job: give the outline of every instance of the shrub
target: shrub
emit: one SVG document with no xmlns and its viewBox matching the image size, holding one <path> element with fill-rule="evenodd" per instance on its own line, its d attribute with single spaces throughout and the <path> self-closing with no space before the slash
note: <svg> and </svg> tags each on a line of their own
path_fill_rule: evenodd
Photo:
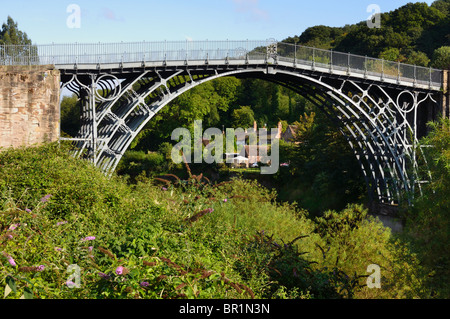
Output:
<svg viewBox="0 0 450 319">
<path fill-rule="evenodd" d="M 361 205 L 349 205 L 346 209 L 339 213 L 331 211 L 324 214 L 324 217 L 316 219 L 316 230 L 325 241 L 325 246 L 320 247 L 323 253 L 323 258 L 321 263 L 329 267 L 334 267 L 346 274 L 359 278 L 359 284 L 362 289 L 353 292 L 357 298 L 426 298 L 430 296 L 425 289 L 424 282 L 426 275 L 421 266 L 417 256 L 412 253 L 407 245 L 399 240 L 395 240 L 389 228 L 384 227 L 378 218 L 367 216 L 367 212 Z M 365 284 L 365 275 L 367 275 L 367 267 L 374 264 L 381 268 L 381 289 L 369 289 Z"/>
<path fill-rule="evenodd" d="M 213 186 L 203 175 L 191 175 L 188 180 L 173 178 L 163 186 L 154 180 L 143 177 L 130 186 L 117 177 L 108 178 L 85 161 L 72 159 L 63 147 L 51 144 L 36 148 L 9 150 L 0 154 L 0 294 L 9 298 L 68 298 L 72 299 L 127 298 L 302 298 L 420 297 L 424 295 L 415 257 L 410 254 L 408 247 L 391 243 L 391 235 L 380 223 L 366 218 L 363 210 L 354 206 L 341 213 L 327 213 L 322 221 L 308 219 L 308 213 L 294 205 L 276 203 L 277 194 L 254 182 L 238 180 Z M 383 267 L 383 291 L 368 291 L 361 287 L 368 263 L 375 263 Z"/>
<path fill-rule="evenodd" d="M 164 155 L 159 153 L 146 153 L 142 151 L 127 151 L 120 162 L 117 170 L 120 175 L 128 175 L 134 180 L 138 176 L 144 172 L 147 176 L 152 176 L 159 173 L 166 171 L 168 167 L 167 162 Z"/>
<path fill-rule="evenodd" d="M 416 198 L 414 205 L 406 214 L 405 219 L 406 224 L 403 239 L 411 243 L 412 250 L 418 254 L 424 266 L 433 274 L 427 278 L 428 285 L 432 288 L 435 295 L 440 298 L 446 298 L 450 297 L 450 248 L 449 244 L 450 222 L 450 120 L 442 118 L 439 122 L 430 124 L 430 134 L 422 141 L 422 145 L 433 145 L 426 148 L 426 156 L 428 163 L 428 167 L 432 177 L 431 183 L 424 185 L 422 195 Z"/>
</svg>

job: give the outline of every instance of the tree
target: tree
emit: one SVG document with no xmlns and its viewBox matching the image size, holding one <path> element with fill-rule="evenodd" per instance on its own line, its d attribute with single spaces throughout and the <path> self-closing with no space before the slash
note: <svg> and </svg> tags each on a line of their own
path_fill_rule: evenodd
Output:
<svg viewBox="0 0 450 319">
<path fill-rule="evenodd" d="M 254 121 L 255 121 L 254 117 L 254 113 L 252 109 L 248 106 L 243 106 L 238 109 L 234 110 L 232 114 L 233 123 L 233 127 L 236 128 L 242 128 L 244 129 L 253 127 Z"/>
<path fill-rule="evenodd" d="M 437 0 L 430 7 L 425 3 L 409 3 L 393 11 L 381 14 L 382 28 L 368 28 L 366 21 L 351 25 L 335 28 L 320 25 L 306 29 L 300 36 L 290 37 L 283 42 L 291 43 L 296 42 L 303 45 L 312 46 L 343 52 L 350 52 L 354 54 L 378 57 L 383 52 L 391 48 L 398 49 L 400 62 L 407 57 L 416 65 L 425 65 L 427 61 L 422 54 L 410 57 L 410 51 L 424 52 L 430 60 L 434 50 L 440 46 L 447 45 L 450 38 L 450 0 Z"/>
<path fill-rule="evenodd" d="M 449 15 L 450 13 L 450 0 L 438 0 L 434 2 L 433 2 L 431 6 L 437 9 L 446 15 Z"/>
<path fill-rule="evenodd" d="M 430 284 L 433 288 L 438 293 L 437 298 L 450 298 L 450 244 L 448 246 L 450 230 L 450 196 L 448 196 L 450 189 L 450 119 L 440 119 L 439 121 L 430 123 L 430 133 L 421 141 L 422 145 L 432 145 L 434 146 L 426 149 L 425 153 L 428 163 L 427 167 L 432 175 L 432 179 L 429 184 L 424 184 L 422 191 L 422 196 L 416 198 L 415 204 L 406 215 L 406 222 L 405 231 L 413 246 L 418 248 L 417 251 L 424 266 L 436 273 L 429 278 Z"/>
<path fill-rule="evenodd" d="M 38 63 L 37 47 L 32 46 L 32 41 L 28 38 L 27 34 L 22 31 L 18 30 L 18 24 L 8 15 L 7 23 L 3 23 L 2 28 L 0 32 L 0 46 L 4 46 L 6 45 L 9 47 L 0 47 L 0 60 L 4 60 L 3 63 L 22 64 Z"/>
<path fill-rule="evenodd" d="M 28 38 L 27 34 L 23 32 L 18 29 L 18 23 L 13 20 L 9 15 L 7 21 L 7 22 L 2 24 L 2 28 L 0 34 L 0 45 L 31 45 L 32 41 Z"/>
<path fill-rule="evenodd" d="M 403 60 L 404 57 L 401 56 L 400 51 L 398 48 L 387 48 L 380 54 L 379 58 L 390 61 L 395 61 L 395 62 Z"/>
<path fill-rule="evenodd" d="M 309 46 L 326 49 L 330 49 L 338 38 L 344 34 L 345 30 L 344 28 L 330 27 L 322 25 L 311 27 L 304 31 L 300 37 L 291 38 L 285 42 L 297 41 L 304 45 Z"/>
<path fill-rule="evenodd" d="M 313 215 L 319 214 L 327 209 L 342 209 L 347 203 L 357 201 L 366 191 L 362 177 L 360 166 L 354 154 L 347 141 L 335 125 L 325 114 L 316 107 L 316 112 L 306 113 L 293 123 L 295 128 L 295 144 L 290 148 L 282 144 L 282 150 L 289 152 L 281 158 L 289 162 L 289 179 L 285 174 L 282 183 L 288 187 L 295 187 L 297 195 L 291 199 L 296 201 Z M 316 198 L 321 198 L 320 202 Z"/>
<path fill-rule="evenodd" d="M 71 136 L 76 136 L 80 128 L 80 104 L 76 95 L 74 94 L 71 96 L 64 96 L 61 102 L 61 125 L 62 133 Z"/>
<path fill-rule="evenodd" d="M 450 46 L 444 46 L 435 50 L 433 54 L 432 65 L 435 68 L 442 69 L 446 69 L 446 70 L 450 69 Z"/>
<path fill-rule="evenodd" d="M 410 64 L 426 67 L 429 65 L 430 61 L 430 60 L 426 54 L 422 52 L 414 51 L 412 51 L 409 55 L 407 59 L 407 63 Z"/>
</svg>

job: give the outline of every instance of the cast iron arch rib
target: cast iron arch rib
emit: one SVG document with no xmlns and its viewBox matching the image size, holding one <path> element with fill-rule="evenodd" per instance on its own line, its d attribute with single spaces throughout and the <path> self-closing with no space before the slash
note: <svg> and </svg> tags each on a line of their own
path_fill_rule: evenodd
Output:
<svg viewBox="0 0 450 319">
<path fill-rule="evenodd" d="M 411 124 L 410 113 L 423 101 L 418 97 L 433 95 L 435 91 L 430 91 L 367 81 L 362 79 L 305 69 L 268 63 L 266 60 L 251 64 L 247 59 L 242 63 L 227 63 L 211 65 L 211 61 L 201 65 L 190 65 L 186 64 L 170 67 L 144 68 L 127 72 L 95 73 L 88 71 L 66 76 L 64 87 L 77 94 L 82 101 L 82 123 L 80 131 L 76 138 L 78 154 L 84 153 L 107 174 L 115 170 L 122 157 L 136 136 L 159 111 L 180 95 L 205 82 L 226 76 L 247 77 L 256 77 L 282 85 L 304 96 L 316 105 L 335 122 L 353 150 L 360 164 L 371 196 L 385 203 L 398 203 L 404 196 L 414 192 L 414 186 L 419 179 L 415 154 L 415 147 L 418 138 L 414 135 L 416 118 Z M 399 105 L 398 98 L 405 92 L 411 92 L 416 97 L 410 110 Z"/>
</svg>

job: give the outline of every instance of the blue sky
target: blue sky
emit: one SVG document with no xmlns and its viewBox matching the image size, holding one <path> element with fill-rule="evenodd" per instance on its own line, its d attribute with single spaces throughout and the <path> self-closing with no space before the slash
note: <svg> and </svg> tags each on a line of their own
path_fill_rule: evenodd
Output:
<svg viewBox="0 0 450 319">
<path fill-rule="evenodd" d="M 5 22 L 9 14 L 18 24 L 21 30 L 25 31 L 35 44 L 82 42 L 88 43 L 105 42 L 130 42 L 192 39 L 193 40 L 242 40 L 246 39 L 263 40 L 270 38 L 281 40 L 290 36 L 299 35 L 308 27 L 316 25 L 341 26 L 366 20 L 371 15 L 367 11 L 369 4 L 377 4 L 383 12 L 391 11 L 411 1 L 391 0 L 346 0 L 342 1 L 320 0 L 155 0 L 69 0 L 16 0 L 14 1 L 2 1 L 0 21 Z M 80 28 L 68 28 L 67 20 L 71 14 L 66 11 L 70 4 L 75 4 L 81 9 Z M 424 1 L 430 4 L 434 1 Z"/>
</svg>

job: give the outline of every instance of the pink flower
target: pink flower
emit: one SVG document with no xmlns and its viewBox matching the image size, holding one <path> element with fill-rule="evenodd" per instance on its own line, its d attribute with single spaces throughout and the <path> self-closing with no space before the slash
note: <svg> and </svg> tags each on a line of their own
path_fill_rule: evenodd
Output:
<svg viewBox="0 0 450 319">
<path fill-rule="evenodd" d="M 47 201 L 53 196 L 49 194 L 49 195 L 44 196 L 46 197 L 41 198 L 40 202 L 41 201 L 43 203 L 49 202 Z"/>
<path fill-rule="evenodd" d="M 82 241 L 89 241 L 94 240 L 97 238 L 93 236 L 88 236 L 90 237 L 83 238 Z"/>
<path fill-rule="evenodd" d="M 141 282 L 140 285 L 142 287 L 148 287 L 150 284 L 147 282 Z"/>
<path fill-rule="evenodd" d="M 14 224 L 10 226 L 9 230 L 14 230 L 21 225 L 19 224 Z"/>
<path fill-rule="evenodd" d="M 224 199 L 223 202 L 225 203 L 229 200 L 226 199 Z"/>
<path fill-rule="evenodd" d="M 8 263 L 9 262 L 11 266 L 15 267 L 16 265 L 16 264 L 13 258 L 11 257 L 9 257 L 8 259 Z"/>
<path fill-rule="evenodd" d="M 60 226 L 69 223 L 66 221 L 61 221 L 63 222 L 59 222 L 55 225 L 57 226 Z"/>
<path fill-rule="evenodd" d="M 122 275 L 124 270 L 125 269 L 121 266 L 120 266 L 118 267 L 117 267 L 116 271 L 115 271 L 117 275 Z"/>
<path fill-rule="evenodd" d="M 106 279 L 106 280 L 110 279 L 110 276 L 104 273 L 100 272 L 98 275 L 104 279 Z"/>
<path fill-rule="evenodd" d="M 89 246 L 88 248 L 89 252 L 92 252 L 93 248 L 93 246 Z"/>
<path fill-rule="evenodd" d="M 40 272 L 44 271 L 45 267 L 44 265 L 41 265 L 37 267 L 36 270 Z"/>
</svg>

